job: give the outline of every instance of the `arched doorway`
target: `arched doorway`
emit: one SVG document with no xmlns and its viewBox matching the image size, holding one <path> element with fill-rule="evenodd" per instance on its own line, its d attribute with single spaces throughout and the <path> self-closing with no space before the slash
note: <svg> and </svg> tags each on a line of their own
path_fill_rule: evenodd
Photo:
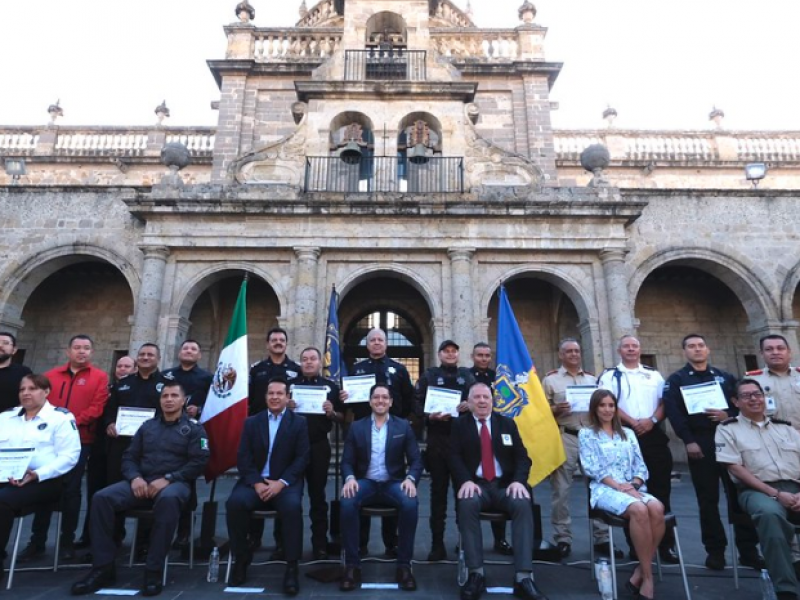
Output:
<svg viewBox="0 0 800 600">
<path fill-rule="evenodd" d="M 117 358 L 128 353 L 131 331 L 130 318 L 134 311 L 133 295 L 126 279 L 117 267 L 103 260 L 80 256 L 80 261 L 72 262 L 49 275 L 33 290 L 23 308 L 21 318 L 25 324 L 18 336 L 18 357 L 36 372 L 42 372 L 66 361 L 65 351 L 71 336 L 80 333 L 88 335 L 94 340 L 94 365 L 111 372 Z"/>
</svg>

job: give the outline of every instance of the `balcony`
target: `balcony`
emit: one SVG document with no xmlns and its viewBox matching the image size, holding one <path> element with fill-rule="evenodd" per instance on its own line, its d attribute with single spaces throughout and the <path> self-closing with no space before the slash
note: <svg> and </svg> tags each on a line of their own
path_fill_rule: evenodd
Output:
<svg viewBox="0 0 800 600">
<path fill-rule="evenodd" d="M 375 193 L 462 193 L 464 189 L 463 157 L 427 157 L 425 162 L 419 163 L 412 162 L 404 157 L 385 157 L 363 156 L 351 162 L 346 162 L 337 156 L 322 156 L 318 157 L 306 157 L 304 192 Z"/>
<path fill-rule="evenodd" d="M 426 81 L 426 50 L 408 50 L 404 48 L 390 47 L 376 47 L 363 50 L 345 50 L 345 81 L 352 81 L 395 80 L 416 81 Z"/>
</svg>

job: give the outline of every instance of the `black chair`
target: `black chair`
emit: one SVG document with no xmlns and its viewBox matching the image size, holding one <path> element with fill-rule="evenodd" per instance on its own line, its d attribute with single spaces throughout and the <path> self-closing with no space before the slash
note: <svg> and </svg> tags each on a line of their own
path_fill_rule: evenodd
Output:
<svg viewBox="0 0 800 600">
<path fill-rule="evenodd" d="M 272 519 L 276 519 L 278 515 L 278 510 L 263 510 L 261 511 L 253 511 L 250 516 L 251 519 L 259 519 L 263 520 Z M 232 567 L 233 556 L 231 551 L 229 551 L 228 555 L 225 579 L 226 584 L 228 583 Z"/>
<path fill-rule="evenodd" d="M 461 540 L 460 531 L 459 529 L 458 544 L 458 560 L 457 581 L 459 586 L 463 586 L 466 582 L 468 577 L 468 570 L 466 564 L 465 556 Z M 510 516 L 506 513 L 498 510 L 499 511 L 481 511 L 479 514 L 479 520 L 493 523 L 498 522 L 504 523 L 510 520 Z"/>
<path fill-rule="evenodd" d="M 16 529 L 14 537 L 14 544 L 11 557 L 6 588 L 8 591 L 12 588 L 19 548 L 20 541 L 25 517 L 34 513 L 43 507 L 40 505 L 33 505 L 16 512 Z M 57 573 L 59 564 L 60 542 L 60 535 L 62 524 L 62 517 L 60 500 L 47 507 L 49 510 L 58 514 L 56 532 L 57 530 L 53 571 Z"/>
</svg>

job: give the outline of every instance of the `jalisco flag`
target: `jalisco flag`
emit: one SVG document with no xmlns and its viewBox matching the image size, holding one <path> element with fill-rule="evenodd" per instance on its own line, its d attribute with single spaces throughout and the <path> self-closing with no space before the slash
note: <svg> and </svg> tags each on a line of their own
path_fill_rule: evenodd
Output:
<svg viewBox="0 0 800 600">
<path fill-rule="evenodd" d="M 218 362 L 211 386 L 201 416 L 201 422 L 205 427 L 211 447 L 210 459 L 205 470 L 205 477 L 207 481 L 213 480 L 237 463 L 237 453 L 244 422 L 247 417 L 248 405 L 248 377 L 249 369 L 246 326 L 246 300 L 247 278 L 242 283 L 234 309 L 232 321 Z"/>
<path fill-rule="evenodd" d="M 505 287 L 500 288 L 497 345 L 497 361 L 494 398 L 495 412 L 514 418 L 522 440 L 532 461 L 532 466 L 528 480 L 529 485 L 535 486 L 556 469 L 565 461 L 565 454 L 559 430 L 540 382 L 534 365 L 506 294 Z"/>
</svg>

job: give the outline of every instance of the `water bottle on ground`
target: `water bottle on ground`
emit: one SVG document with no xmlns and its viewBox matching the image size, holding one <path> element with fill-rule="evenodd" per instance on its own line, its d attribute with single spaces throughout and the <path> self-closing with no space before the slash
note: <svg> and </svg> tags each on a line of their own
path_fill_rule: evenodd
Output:
<svg viewBox="0 0 800 600">
<path fill-rule="evenodd" d="M 612 576 L 610 566 L 607 560 L 601 558 L 598 573 L 598 587 L 602 600 L 613 600 L 613 589 Z"/>
<path fill-rule="evenodd" d="M 208 568 L 207 581 L 211 583 L 215 583 L 218 581 L 219 573 L 219 569 L 220 555 L 218 547 L 214 547 L 211 554 L 209 558 Z"/>
<path fill-rule="evenodd" d="M 762 600 L 777 600 L 777 596 L 774 587 L 773 583 L 766 569 L 762 569 L 761 572 L 760 579 L 761 591 L 762 595 L 761 596 Z"/>
</svg>

